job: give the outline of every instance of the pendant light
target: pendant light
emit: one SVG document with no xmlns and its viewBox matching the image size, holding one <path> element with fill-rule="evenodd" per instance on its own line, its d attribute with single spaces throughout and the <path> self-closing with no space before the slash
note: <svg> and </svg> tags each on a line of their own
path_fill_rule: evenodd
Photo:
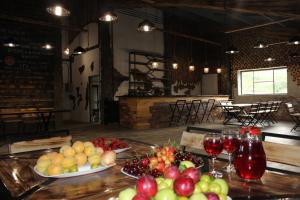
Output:
<svg viewBox="0 0 300 200">
<path fill-rule="evenodd" d="M 3 46 L 7 47 L 12 48 L 20 46 L 14 39 L 10 38 L 6 40 L 3 44 Z"/>
<path fill-rule="evenodd" d="M 189 71 L 193 72 L 194 70 L 195 72 L 195 66 L 193 65 L 189 65 Z"/>
<path fill-rule="evenodd" d="M 269 57 L 263 60 L 266 62 L 271 62 L 277 60 L 275 58 Z"/>
<path fill-rule="evenodd" d="M 192 40 L 190 40 L 190 60 L 189 71 L 193 72 L 194 70 L 195 72 L 195 66 L 193 64 L 193 49 Z"/>
<path fill-rule="evenodd" d="M 235 54 L 239 53 L 238 49 L 234 46 L 232 45 L 224 52 L 227 54 Z"/>
<path fill-rule="evenodd" d="M 51 14 L 52 15 L 56 16 L 61 17 L 69 16 L 71 13 L 66 6 L 66 4 L 61 0 L 51 0 L 49 4 L 47 8 L 46 7 L 47 12 Z"/>
<path fill-rule="evenodd" d="M 159 64 L 156 59 L 154 59 L 151 64 L 153 69 L 157 69 L 159 65 Z"/>
<path fill-rule="evenodd" d="M 222 71 L 222 69 L 221 68 L 217 68 L 217 72 L 219 75 Z"/>
<path fill-rule="evenodd" d="M 262 48 L 266 48 L 269 46 L 259 41 L 253 48 L 262 49 Z"/>
<path fill-rule="evenodd" d="M 84 48 L 80 46 L 80 43 L 81 39 L 80 40 L 81 36 L 80 38 L 81 33 L 79 33 L 79 35 L 78 42 L 79 46 L 74 49 L 73 54 L 74 55 L 80 55 L 85 53 L 86 52 L 86 48 L 85 50 Z"/>
<path fill-rule="evenodd" d="M 51 44 L 47 43 L 41 47 L 46 50 L 50 50 L 54 48 L 53 47 Z"/>
<path fill-rule="evenodd" d="M 288 44 L 293 45 L 299 45 L 300 43 L 300 36 L 295 36 L 291 38 L 288 42 Z"/>
<path fill-rule="evenodd" d="M 173 58 L 172 67 L 174 70 L 178 69 L 178 63 L 176 57 L 176 36 L 174 36 L 174 41 L 173 42 L 174 46 L 173 51 Z"/>
<path fill-rule="evenodd" d="M 139 24 L 137 30 L 141 32 L 150 32 L 156 29 L 156 26 L 155 28 L 154 24 L 147 20 L 144 20 L 140 23 Z"/>
<path fill-rule="evenodd" d="M 207 48 L 208 50 L 206 43 L 205 45 L 205 51 L 206 49 L 205 54 L 205 67 L 203 68 L 204 72 L 203 70 L 204 73 L 209 73 L 208 61 L 207 58 L 208 51 Z"/>
<path fill-rule="evenodd" d="M 117 20 L 118 18 L 118 17 L 114 12 L 109 10 L 110 11 L 107 11 L 103 12 L 101 16 L 99 18 L 100 21 L 107 22 L 112 22 Z"/>
</svg>

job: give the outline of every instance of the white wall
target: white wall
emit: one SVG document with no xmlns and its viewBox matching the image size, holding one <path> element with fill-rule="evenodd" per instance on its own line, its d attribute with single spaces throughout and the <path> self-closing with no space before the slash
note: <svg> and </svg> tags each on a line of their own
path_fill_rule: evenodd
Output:
<svg viewBox="0 0 300 200">
<path fill-rule="evenodd" d="M 117 12 L 118 20 L 113 25 L 114 54 L 114 68 L 120 72 L 123 76 L 128 76 L 128 59 L 130 51 L 140 51 L 153 53 L 164 54 L 164 38 L 162 32 L 156 31 L 149 33 L 143 33 L 136 30 L 139 23 L 144 19 L 127 15 Z M 115 95 L 116 96 L 128 95 L 128 81 L 124 81 L 120 86 Z M 157 10 L 148 10 L 148 12 L 152 13 L 162 18 L 162 13 Z M 155 24 L 156 27 L 162 28 L 162 24 Z"/>
<path fill-rule="evenodd" d="M 89 122 L 89 107 L 85 108 L 86 100 L 86 90 L 88 82 L 90 76 L 99 74 L 99 48 L 96 48 L 85 53 L 81 55 L 74 56 L 74 62 L 72 65 L 72 80 L 73 78 L 72 91 L 65 94 L 65 104 L 72 108 L 73 104 L 69 99 L 69 94 L 75 95 L 77 100 L 77 96 L 76 87 L 80 87 L 79 92 L 82 96 L 82 100 L 78 107 L 77 103 L 76 104 L 75 110 L 72 111 L 65 119 L 67 118 L 72 121 Z M 98 23 L 91 23 L 83 28 L 88 30 L 88 32 L 81 32 L 80 35 L 77 35 L 70 45 L 65 45 L 70 48 L 70 53 L 72 53 L 75 48 L 80 45 L 84 48 L 90 47 L 94 46 L 98 44 Z M 67 83 L 67 71 L 66 66 L 63 71 L 64 75 L 64 82 Z M 86 65 L 84 71 L 80 75 L 79 69 L 82 65 Z M 92 72 L 90 66 L 93 61 L 94 63 L 94 69 Z"/>
</svg>

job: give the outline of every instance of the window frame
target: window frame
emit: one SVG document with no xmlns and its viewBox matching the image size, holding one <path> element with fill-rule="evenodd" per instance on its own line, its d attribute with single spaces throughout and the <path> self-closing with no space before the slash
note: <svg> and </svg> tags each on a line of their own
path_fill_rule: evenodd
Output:
<svg viewBox="0 0 300 200">
<path fill-rule="evenodd" d="M 288 67 L 286 66 L 281 66 L 277 67 L 264 68 L 254 69 L 248 69 L 238 70 L 237 72 L 238 90 L 238 96 L 252 96 L 269 95 L 287 95 L 288 93 Z M 243 94 L 242 91 L 242 85 L 243 87 L 242 80 L 242 73 L 245 72 L 253 72 L 253 77 L 255 71 L 266 71 L 268 70 L 272 70 L 273 76 L 272 75 L 273 79 L 272 81 L 265 81 L 255 82 L 254 79 L 252 84 L 253 90 L 252 89 L 253 93 L 251 94 Z M 286 69 L 287 71 L 287 92 L 285 93 L 274 93 L 275 91 L 275 79 L 274 75 L 275 73 L 274 71 L 280 69 Z M 256 94 L 254 93 L 254 89 L 255 83 L 262 83 L 264 82 L 272 82 L 273 84 L 273 93 L 264 93 Z"/>
</svg>

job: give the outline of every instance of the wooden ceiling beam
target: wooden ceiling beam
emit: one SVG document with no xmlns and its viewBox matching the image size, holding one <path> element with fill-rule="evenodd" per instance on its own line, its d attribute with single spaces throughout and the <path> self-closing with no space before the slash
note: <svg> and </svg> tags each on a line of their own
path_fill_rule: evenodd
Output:
<svg viewBox="0 0 300 200">
<path fill-rule="evenodd" d="M 252 9 L 242 8 L 235 6 L 231 5 L 227 5 L 225 9 L 223 3 L 220 1 L 214 4 L 203 3 L 203 1 L 199 2 L 200 1 L 190 0 L 184 0 L 170 1 L 172 0 L 167 1 L 149 0 L 141 0 L 142 2 L 154 5 L 157 7 L 184 7 L 188 8 L 205 9 L 217 11 L 222 12 L 237 12 L 246 14 L 265 15 L 283 17 L 300 17 L 300 15 L 298 14 L 285 12 L 264 10 L 258 10 L 260 9 L 254 10 Z"/>
<path fill-rule="evenodd" d="M 235 29 L 233 30 L 226 31 L 223 33 L 230 34 L 228 33 L 233 33 L 237 32 L 244 31 L 252 29 L 259 28 L 271 25 L 278 24 L 289 21 L 300 19 L 300 17 L 292 17 L 294 18 L 289 18 L 281 20 L 274 21 L 261 24 L 250 26 L 242 28 Z"/>
</svg>

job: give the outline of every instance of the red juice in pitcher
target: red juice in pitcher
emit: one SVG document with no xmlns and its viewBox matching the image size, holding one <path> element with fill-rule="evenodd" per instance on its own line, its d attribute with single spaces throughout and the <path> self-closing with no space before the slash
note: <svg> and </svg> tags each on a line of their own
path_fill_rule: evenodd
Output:
<svg viewBox="0 0 300 200">
<path fill-rule="evenodd" d="M 263 147 L 262 143 L 259 138 L 257 134 L 251 134 L 251 128 L 250 130 L 250 135 L 247 135 L 249 136 L 243 138 L 240 142 L 240 146 L 238 150 L 235 155 L 234 164 L 236 171 L 237 175 L 244 179 L 252 180 L 255 179 L 260 179 L 263 175 L 265 171 L 266 167 L 266 156 Z"/>
</svg>

